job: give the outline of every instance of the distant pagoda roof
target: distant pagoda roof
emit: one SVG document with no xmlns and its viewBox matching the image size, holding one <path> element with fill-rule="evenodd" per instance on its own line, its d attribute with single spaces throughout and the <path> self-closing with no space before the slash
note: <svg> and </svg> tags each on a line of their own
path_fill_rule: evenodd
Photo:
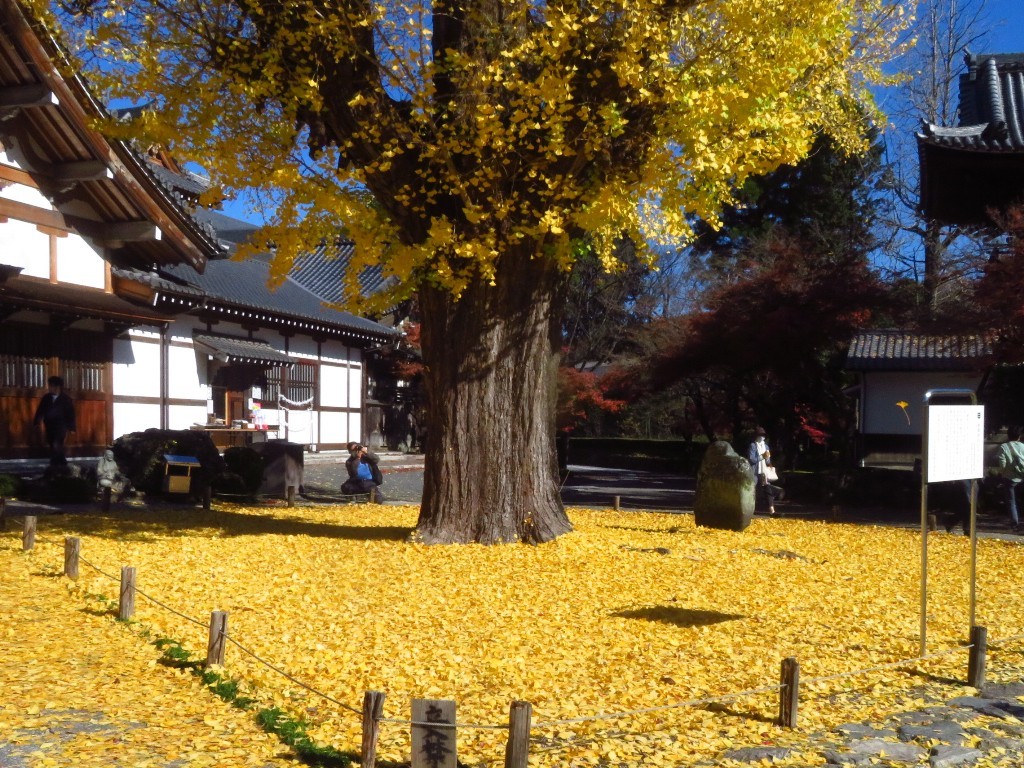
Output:
<svg viewBox="0 0 1024 768">
<path fill-rule="evenodd" d="M 917 136 L 920 162 L 921 194 L 920 207 L 926 216 L 951 224 L 984 224 L 990 222 L 989 208 L 1002 209 L 1017 202 L 1024 202 L 1024 53 L 967 55 L 966 60 L 968 71 L 959 78 L 959 125 L 946 127 L 926 122 Z"/>
</svg>

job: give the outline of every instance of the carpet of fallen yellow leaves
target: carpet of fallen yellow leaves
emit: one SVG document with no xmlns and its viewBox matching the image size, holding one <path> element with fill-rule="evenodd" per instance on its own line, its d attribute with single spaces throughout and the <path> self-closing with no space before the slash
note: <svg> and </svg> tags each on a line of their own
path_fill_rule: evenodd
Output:
<svg viewBox="0 0 1024 768">
<path fill-rule="evenodd" d="M 20 538 L 10 532 L 0 535 L 0 687 L 0 766 L 107 768 L 178 765 L 182 768 L 270 768 L 299 765 L 275 737 L 261 731 L 250 714 L 227 706 L 187 672 L 158 666 L 156 650 L 105 616 L 87 609 L 80 600 L 73 599 L 49 566 L 53 548 L 48 546 L 23 557 Z"/>
<path fill-rule="evenodd" d="M 542 546 L 424 546 L 404 542 L 417 514 L 413 508 L 363 505 L 285 508 L 220 506 L 211 511 L 166 508 L 133 510 L 116 516 L 40 517 L 36 550 L 24 555 L 25 569 L 60 571 L 64 536 L 82 537 L 82 557 L 114 578 L 126 564 L 137 568 L 138 589 L 181 613 L 206 623 L 212 609 L 229 611 L 229 635 L 253 654 L 357 711 L 366 689 L 385 692 L 385 718 L 409 720 L 412 698 L 454 699 L 460 724 L 504 725 L 511 700 L 531 701 L 534 709 L 532 765 L 617 764 L 678 765 L 739 744 L 797 743 L 801 733 L 886 714 L 908 704 L 908 689 L 946 683 L 949 697 L 965 692 L 948 681 L 965 679 L 967 663 L 969 538 L 942 534 L 932 537 L 929 552 L 929 660 L 816 683 L 812 681 L 918 656 L 920 533 L 892 528 L 758 519 L 743 533 L 696 528 L 691 517 L 648 513 L 571 510 L 575 532 Z M 980 540 L 977 623 L 988 628 L 991 662 L 1024 663 L 1024 548 L 1010 541 Z M 311 737 L 342 750 L 359 750 L 360 717 L 295 684 L 229 643 L 225 671 L 248 685 L 247 693 L 308 720 Z M 776 691 L 756 693 L 708 706 L 671 705 L 776 685 L 782 658 L 797 656 L 803 677 L 799 732 L 785 731 L 772 724 L 778 710 Z M 67 633 L 99 652 L 144 657 L 157 652 L 136 636 L 137 649 L 124 651 L 125 628 L 72 610 Z M 139 596 L 136 600 L 138 625 L 205 654 L 207 630 Z M 506 736 L 503 730 L 463 727 L 458 734 L 459 759 L 469 764 L 501 764 Z M 85 564 L 66 601 L 80 610 L 92 594 L 117 598 L 118 583 Z M 409 760 L 408 724 L 384 722 L 379 752 L 384 759 Z M 0 544 L 6 551 L 21 547 L 11 532 Z M 29 690 L 22 694 L 40 706 L 46 694 Z M 195 703 L 222 718 L 227 707 Z M 46 648 L 39 658 L 60 659 L 60 648 Z"/>
</svg>

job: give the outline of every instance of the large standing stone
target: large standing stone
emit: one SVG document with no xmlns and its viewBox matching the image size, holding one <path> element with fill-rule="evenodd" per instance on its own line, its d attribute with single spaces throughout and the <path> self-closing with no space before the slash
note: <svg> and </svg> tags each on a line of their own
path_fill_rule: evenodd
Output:
<svg viewBox="0 0 1024 768">
<path fill-rule="evenodd" d="M 748 460 L 736 454 L 726 441 L 717 441 L 707 448 L 698 474 L 694 509 L 696 525 L 729 530 L 741 531 L 748 527 L 753 517 L 755 502 L 755 480 Z"/>
</svg>

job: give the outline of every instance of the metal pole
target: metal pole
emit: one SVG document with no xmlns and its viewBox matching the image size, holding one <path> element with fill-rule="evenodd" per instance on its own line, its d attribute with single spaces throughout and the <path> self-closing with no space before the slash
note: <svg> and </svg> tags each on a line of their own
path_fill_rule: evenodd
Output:
<svg viewBox="0 0 1024 768">
<path fill-rule="evenodd" d="M 976 612 L 976 588 L 977 566 L 977 525 L 976 521 L 977 507 L 978 484 L 976 479 L 971 480 L 971 490 L 970 535 L 971 539 L 970 554 L 970 606 L 969 611 L 970 621 L 969 626 L 972 630 L 975 626 Z"/>
<path fill-rule="evenodd" d="M 927 417 L 922 434 L 923 445 L 922 450 L 921 487 L 921 558 L 920 599 L 919 656 L 926 657 L 927 610 L 928 544 L 927 500 L 928 496 L 927 469 Z"/>
<path fill-rule="evenodd" d="M 932 397 L 967 397 L 972 405 L 976 405 L 977 399 L 975 391 L 967 389 L 929 389 L 925 394 L 923 400 L 925 415 L 922 434 L 921 509 L 921 538 L 922 544 L 920 590 L 920 657 L 927 656 L 927 595 L 928 529 L 927 508 L 929 423 L 930 419 L 928 411 Z M 975 582 L 974 559 L 976 546 L 974 481 L 972 480 L 971 517 L 972 558 L 971 583 L 971 614 L 973 627 Z"/>
</svg>

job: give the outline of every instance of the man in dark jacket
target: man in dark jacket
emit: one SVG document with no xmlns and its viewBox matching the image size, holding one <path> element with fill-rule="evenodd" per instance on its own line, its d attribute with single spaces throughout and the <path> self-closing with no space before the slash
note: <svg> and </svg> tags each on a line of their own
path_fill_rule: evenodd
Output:
<svg viewBox="0 0 1024 768">
<path fill-rule="evenodd" d="M 348 478 L 342 485 L 341 489 L 343 493 L 353 495 L 375 493 L 376 501 L 380 502 L 384 500 L 379 488 L 383 481 L 383 477 L 378 465 L 378 457 L 363 446 L 357 443 L 349 443 L 350 457 L 345 461 Z"/>
<path fill-rule="evenodd" d="M 66 467 L 65 442 L 67 434 L 76 432 L 76 421 L 73 401 L 63 390 L 63 380 L 58 376 L 51 376 L 48 381 L 49 391 L 41 400 L 36 410 L 33 423 L 37 426 L 43 424 L 45 438 L 50 454 L 50 467 Z"/>
</svg>

